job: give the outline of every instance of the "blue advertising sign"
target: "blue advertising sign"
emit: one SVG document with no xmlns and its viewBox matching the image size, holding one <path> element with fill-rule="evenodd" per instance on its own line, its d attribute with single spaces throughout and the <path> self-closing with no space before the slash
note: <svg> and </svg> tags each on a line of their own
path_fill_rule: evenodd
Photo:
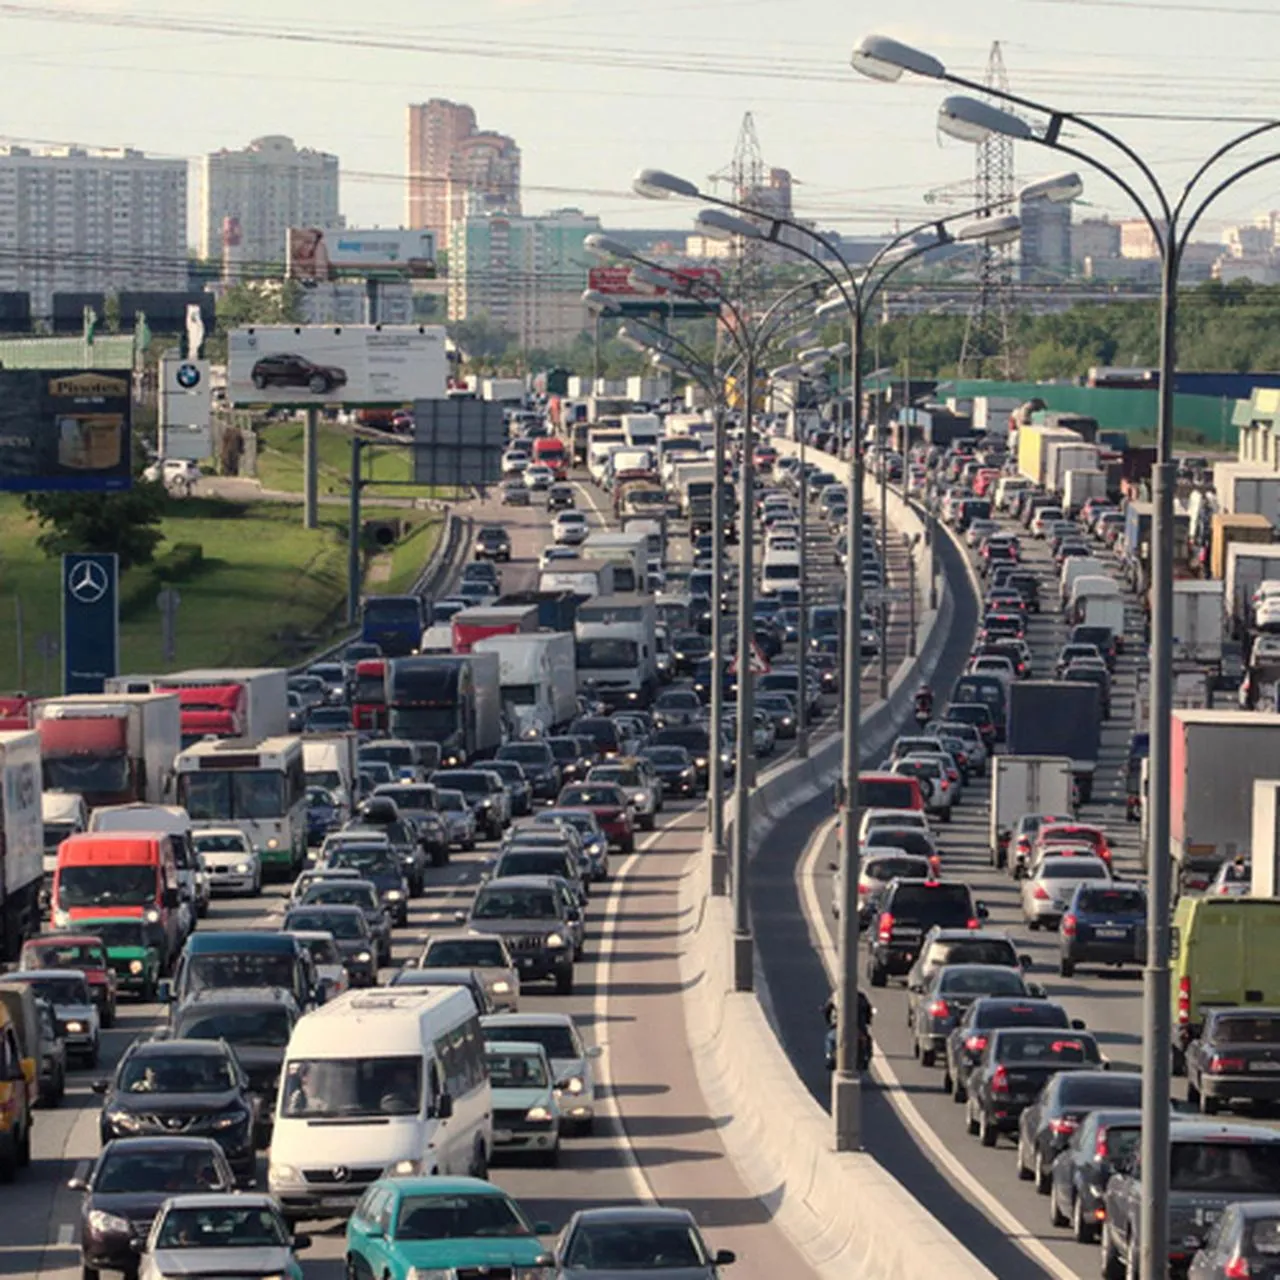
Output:
<svg viewBox="0 0 1280 1280">
<path fill-rule="evenodd" d="M 132 373 L 127 370 L 76 370 L 0 369 L 0 490 L 24 492 L 61 490 L 101 492 L 128 489 L 132 479 L 131 409 L 132 405 Z"/>
<path fill-rule="evenodd" d="M 64 673 L 63 690 L 65 694 L 103 693 L 106 679 L 119 675 L 119 620 L 118 557 L 114 554 L 75 553 L 62 556 L 62 608 Z"/>
</svg>

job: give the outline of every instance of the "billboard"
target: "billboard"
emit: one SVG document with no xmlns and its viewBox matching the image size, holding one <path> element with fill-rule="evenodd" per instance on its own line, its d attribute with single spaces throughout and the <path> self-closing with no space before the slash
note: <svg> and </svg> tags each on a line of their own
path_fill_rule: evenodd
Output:
<svg viewBox="0 0 1280 1280">
<path fill-rule="evenodd" d="M 18 291 L 0 292 L 0 332 L 11 333 L 30 333 L 32 328 L 31 298 L 29 293 Z"/>
<path fill-rule="evenodd" d="M 63 694 L 101 694 L 107 681 L 119 674 L 119 558 L 114 554 L 73 553 L 62 556 L 62 620 Z"/>
<path fill-rule="evenodd" d="M 310 227 L 287 229 L 288 276 L 303 282 L 322 282 L 344 275 L 367 274 L 390 274 L 429 278 L 435 275 L 435 235 L 428 230 L 328 229 Z"/>
<path fill-rule="evenodd" d="M 666 296 L 672 291 L 660 286 L 637 285 L 632 274 L 633 268 L 626 266 L 597 266 L 590 268 L 588 275 L 588 288 L 606 295 L 620 295 L 636 297 Z M 676 279 L 695 285 L 700 281 L 719 289 L 722 279 L 720 271 L 712 267 L 679 267 L 669 269 Z M 675 296 L 682 296 L 678 289 Z"/>
<path fill-rule="evenodd" d="M 497 483 L 501 476 L 501 461 L 508 439 L 503 407 L 500 403 L 455 397 L 447 400 L 418 401 L 414 406 L 413 478 L 416 484 L 437 486 L 482 487 Z"/>
<path fill-rule="evenodd" d="M 228 339 L 228 400 L 234 405 L 354 405 L 402 405 L 417 400 L 443 399 L 446 395 L 448 370 L 443 326 L 375 326 L 262 326 L 233 330 Z"/>
<path fill-rule="evenodd" d="M 174 356 L 163 356 L 160 361 L 160 455 L 165 459 L 203 460 L 212 456 L 210 363 L 206 360 L 189 360 Z"/>
<path fill-rule="evenodd" d="M 52 329 L 55 334 L 82 334 L 84 329 L 84 312 L 86 307 L 91 307 L 100 318 L 105 314 L 105 293 L 100 292 L 56 292 L 52 294 L 51 304 L 52 312 Z"/>
<path fill-rule="evenodd" d="M 216 301 L 213 294 L 202 290 L 181 290 L 171 291 L 151 290 L 147 291 L 121 291 L 118 296 L 121 332 L 130 331 L 135 327 L 139 311 L 146 315 L 148 325 L 153 333 L 178 334 L 185 330 L 188 308 L 193 305 L 199 308 L 207 331 L 212 333 L 216 324 Z"/>
<path fill-rule="evenodd" d="M 0 370 L 0 490 L 22 492 L 57 490 L 110 491 L 127 489 L 131 483 L 131 430 L 132 376 L 130 370 Z"/>
</svg>

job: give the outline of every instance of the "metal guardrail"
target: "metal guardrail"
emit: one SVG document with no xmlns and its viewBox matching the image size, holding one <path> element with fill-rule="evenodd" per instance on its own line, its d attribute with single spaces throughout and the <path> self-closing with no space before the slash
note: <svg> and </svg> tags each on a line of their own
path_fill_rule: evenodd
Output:
<svg viewBox="0 0 1280 1280">
<path fill-rule="evenodd" d="M 445 586 L 455 570 L 458 557 L 470 543 L 473 520 L 468 516 L 460 516 L 452 512 L 448 514 L 444 534 L 411 587 L 409 593 L 420 596 L 434 596 Z M 346 647 L 361 635 L 358 629 L 346 633 L 327 647 L 308 656 L 304 661 L 289 668 L 289 674 L 302 674 L 311 664 L 336 658 Z"/>
</svg>

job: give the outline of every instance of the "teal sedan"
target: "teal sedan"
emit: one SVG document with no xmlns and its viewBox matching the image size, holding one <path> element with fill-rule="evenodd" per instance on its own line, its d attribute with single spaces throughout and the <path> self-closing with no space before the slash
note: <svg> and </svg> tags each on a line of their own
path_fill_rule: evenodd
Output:
<svg viewBox="0 0 1280 1280">
<path fill-rule="evenodd" d="M 548 1224 L 530 1224 L 519 1205 L 495 1185 L 478 1179 L 462 1177 L 400 1177 L 378 1180 L 366 1190 L 348 1222 L 346 1237 L 347 1275 L 353 1280 L 451 1280 L 455 1269 L 511 1268 L 512 1280 L 549 1280 L 554 1260 L 537 1237 L 550 1232 Z"/>
</svg>

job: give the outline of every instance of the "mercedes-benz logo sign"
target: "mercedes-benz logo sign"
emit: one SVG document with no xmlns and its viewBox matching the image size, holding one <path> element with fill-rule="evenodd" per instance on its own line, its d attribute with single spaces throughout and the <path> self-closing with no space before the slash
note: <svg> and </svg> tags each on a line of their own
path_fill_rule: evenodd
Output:
<svg viewBox="0 0 1280 1280">
<path fill-rule="evenodd" d="M 347 1181 L 350 1175 L 349 1170 L 346 1166 L 336 1166 L 331 1169 L 331 1175 L 334 1182 L 343 1182 Z"/>
<path fill-rule="evenodd" d="M 79 603 L 90 605 L 98 603 L 106 596 L 110 585 L 107 571 L 98 562 L 85 560 L 77 563 L 71 569 L 68 580 L 68 588 L 72 597 Z"/>
<path fill-rule="evenodd" d="M 184 389 L 194 389 L 199 383 L 201 377 L 199 367 L 191 363 L 184 363 L 177 368 L 175 379 L 178 385 Z"/>
</svg>

